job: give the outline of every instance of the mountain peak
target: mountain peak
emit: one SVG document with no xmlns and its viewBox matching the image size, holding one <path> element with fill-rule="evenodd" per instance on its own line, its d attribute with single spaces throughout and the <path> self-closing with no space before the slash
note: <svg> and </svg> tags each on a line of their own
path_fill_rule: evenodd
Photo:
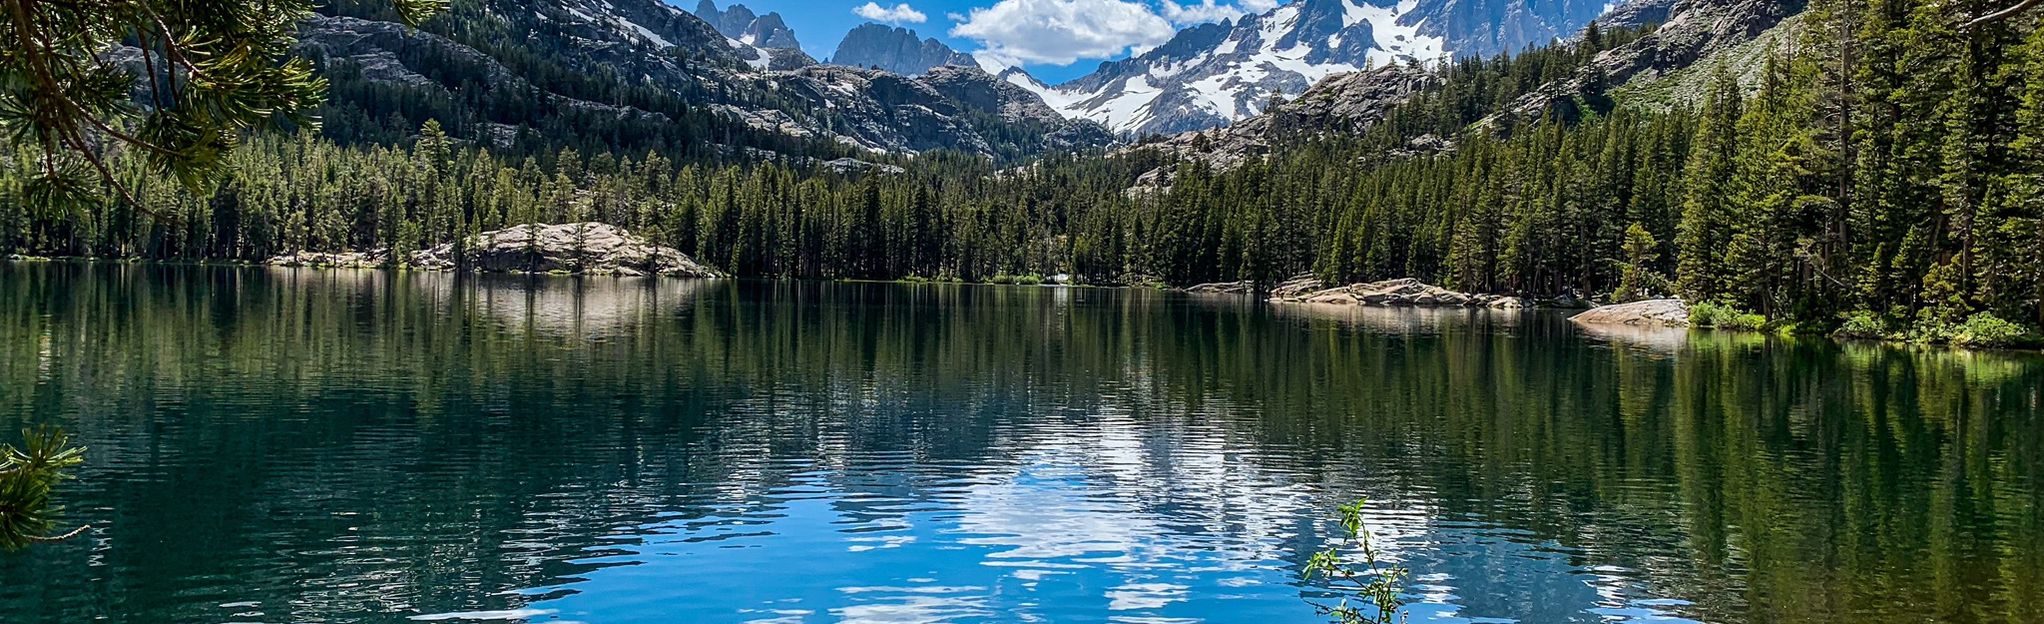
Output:
<svg viewBox="0 0 2044 624">
<path fill-rule="evenodd" d="M 873 67 L 903 75 L 918 75 L 937 67 L 952 65 L 972 66 L 977 64 L 972 57 L 958 52 L 934 38 L 920 39 L 915 31 L 900 27 L 892 27 L 874 23 L 866 23 L 849 31 L 830 60 L 834 64 L 859 67 Z"/>
<path fill-rule="evenodd" d="M 788 27 L 780 14 L 776 12 L 769 12 L 764 15 L 755 14 L 750 8 L 742 4 L 734 4 L 720 11 L 713 0 L 701 0 L 694 11 L 696 15 L 712 25 L 717 31 L 725 36 L 759 48 L 774 49 L 797 49 L 801 47 L 792 29 Z"/>
</svg>

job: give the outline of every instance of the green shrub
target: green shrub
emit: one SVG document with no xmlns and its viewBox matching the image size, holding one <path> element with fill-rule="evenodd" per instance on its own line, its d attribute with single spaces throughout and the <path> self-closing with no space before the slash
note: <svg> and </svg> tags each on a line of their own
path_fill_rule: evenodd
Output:
<svg viewBox="0 0 2044 624">
<path fill-rule="evenodd" d="M 1989 313 L 1983 312 L 1971 316 L 1950 333 L 1950 339 L 1953 344 L 1967 346 L 1990 347 L 2005 347 L 2033 343 L 2038 339 L 2030 330 L 2022 325 L 2001 319 Z"/>
<path fill-rule="evenodd" d="M 1834 332 L 1834 336 L 1846 338 L 1875 339 L 1887 338 L 1888 334 L 1885 323 L 1876 315 L 1869 311 L 1862 310 L 1849 313 L 1845 316 L 1844 323 Z"/>
<path fill-rule="evenodd" d="M 1767 320 L 1765 316 L 1744 311 L 1732 306 L 1705 302 L 1699 302 L 1691 308 L 1689 321 L 1693 326 L 1723 329 L 1757 331 L 1767 326 Z"/>
<path fill-rule="evenodd" d="M 1012 275 L 1006 274 L 998 274 L 988 279 L 991 284 L 1016 285 L 1040 285 L 1043 281 L 1042 276 L 1035 274 Z"/>
<path fill-rule="evenodd" d="M 1698 302 L 1691 306 L 1689 312 L 1689 321 L 1691 325 L 1700 327 L 1712 325 L 1712 321 L 1720 308 L 1715 304 L 1707 302 Z"/>
<path fill-rule="evenodd" d="M 1956 331 L 1956 326 L 1925 315 L 1914 323 L 1903 338 L 1910 342 L 1943 344 L 1950 342 Z"/>
<path fill-rule="evenodd" d="M 1739 312 L 1726 319 L 1720 320 L 1716 326 L 1717 328 L 1756 331 L 1766 328 L 1768 321 L 1766 317 L 1758 314 Z"/>
</svg>

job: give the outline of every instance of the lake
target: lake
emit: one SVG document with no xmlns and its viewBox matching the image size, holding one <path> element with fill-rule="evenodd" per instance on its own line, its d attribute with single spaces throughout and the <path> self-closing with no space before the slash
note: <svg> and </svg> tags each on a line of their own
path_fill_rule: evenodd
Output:
<svg viewBox="0 0 2044 624">
<path fill-rule="evenodd" d="M 0 557 L 0 622 L 1196 622 L 1311 623 L 1326 588 L 1299 578 L 1306 559 L 1333 537 L 1336 505 L 1367 496 L 1367 519 L 1387 555 L 1412 569 L 1408 611 L 1416 622 L 2042 622 L 2044 607 L 2044 357 L 1723 333 L 1579 328 L 1553 312 L 1275 307 L 1234 299 L 1134 290 L 944 285 L 487 277 L 440 274 L 51 263 L 0 266 L 0 440 L 31 422 L 59 422 L 89 448 L 89 463 L 61 493 L 69 523 L 93 525 L 83 538 Z"/>
</svg>

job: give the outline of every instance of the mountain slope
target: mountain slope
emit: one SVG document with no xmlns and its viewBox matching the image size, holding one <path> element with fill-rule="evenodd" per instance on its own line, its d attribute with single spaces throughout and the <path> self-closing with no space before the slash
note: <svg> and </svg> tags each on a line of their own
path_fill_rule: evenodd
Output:
<svg viewBox="0 0 2044 624">
<path fill-rule="evenodd" d="M 1687 69 L 1699 62 L 1749 45 L 1805 8 L 1804 0 L 1675 0 L 1668 7 L 1664 21 L 1637 40 L 1601 52 L 1596 59 L 1566 78 L 1552 82 L 1522 96 L 1497 115 L 1539 116 L 1558 108 L 1572 114 L 1575 100 L 1583 94 L 1639 81 L 1645 82 Z M 1761 50 L 1748 50 L 1747 65 L 1757 65 Z M 1664 0 L 1639 0 L 1648 11 Z M 1628 25 L 1620 19 L 1616 25 Z"/>
<path fill-rule="evenodd" d="M 1608 7 L 1601 1 L 1579 0 L 1536 2 L 1528 0 L 1297 0 L 1261 14 L 1188 28 L 1166 43 L 1129 59 L 1104 63 L 1092 74 L 1052 87 L 1017 72 L 1009 74 L 1010 81 L 1035 91 L 1065 115 L 1098 121 L 1117 132 L 1133 135 L 1177 133 L 1219 126 L 1262 113 L 1276 99 L 1296 96 L 1329 76 L 1397 63 L 1425 63 L 1448 57 L 1486 57 L 1544 43 L 1580 29 Z"/>
<path fill-rule="evenodd" d="M 582 150 L 658 150 L 676 157 L 728 157 L 741 154 L 832 158 L 863 153 L 913 153 L 948 149 L 1006 159 L 1027 157 L 1042 149 L 1096 147 L 1111 139 L 1103 133 L 1070 132 L 1084 124 L 983 113 L 954 99 L 997 97 L 991 80 L 964 86 L 987 92 L 940 91 L 902 76 L 784 67 L 782 50 L 758 47 L 720 33 L 709 22 L 655 0 L 491 0 L 474 5 L 462 3 L 415 33 L 398 25 L 374 3 L 342 1 L 308 22 L 300 39 L 334 83 L 328 131 L 339 140 L 388 143 L 402 140 L 427 119 L 437 119 L 454 136 L 524 151 L 570 146 Z"/>
<path fill-rule="evenodd" d="M 1608 92 L 1626 93 L 1633 106 L 1663 104 L 1661 97 L 1640 102 L 1637 94 L 1667 76 L 1693 81 L 1701 65 L 1721 64 L 1754 63 L 1753 47 L 1764 35 L 1785 36 L 1778 27 L 1803 9 L 1797 0 L 1637 0 L 1614 10 L 1603 50 L 1575 43 L 1524 53 L 1518 61 L 1545 56 L 1538 64 L 1562 70 L 1558 79 L 1526 86 L 1488 80 L 1466 92 L 1442 94 L 1435 89 L 1459 74 L 1481 74 L 1483 65 L 1466 59 L 1443 71 L 1396 65 L 1336 76 L 1316 84 L 1297 98 L 1230 125 L 1187 133 L 1128 149 L 1158 153 L 1226 169 L 1276 151 L 1281 145 L 1324 135 L 1360 137 L 1388 119 L 1397 107 L 1415 98 L 1430 97 L 1477 104 L 1464 110 L 1472 116 L 1450 121 L 1408 121 L 1384 135 L 1384 149 L 1393 156 L 1450 149 L 1467 124 L 1477 128 L 1501 128 L 1513 123 L 1554 117 L 1577 118 L 1588 101 L 1609 102 Z M 1154 186 L 1164 182 L 1154 174 L 1146 181 Z"/>
</svg>

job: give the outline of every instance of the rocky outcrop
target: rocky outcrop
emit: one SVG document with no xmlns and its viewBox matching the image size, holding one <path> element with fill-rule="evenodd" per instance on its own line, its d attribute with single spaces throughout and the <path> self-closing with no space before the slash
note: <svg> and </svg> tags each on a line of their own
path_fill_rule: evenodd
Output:
<svg viewBox="0 0 2044 624">
<path fill-rule="evenodd" d="M 840 65 L 875 68 L 903 75 L 918 75 L 935 68 L 949 65 L 964 66 L 976 66 L 971 56 L 958 52 L 936 39 L 919 39 L 917 33 L 910 29 L 867 23 L 850 30 L 833 53 L 829 62 Z"/>
<path fill-rule="evenodd" d="M 1598 24 L 1605 29 L 1639 29 L 1666 23 L 1674 8 L 1684 0 L 1628 0 L 1618 4 L 1597 19 Z"/>
<path fill-rule="evenodd" d="M 890 175 L 900 175 L 906 173 L 905 169 L 898 166 L 880 163 L 876 163 L 850 158 L 840 158 L 821 163 L 822 168 L 836 174 L 843 175 L 862 175 L 867 174 Z"/>
<path fill-rule="evenodd" d="M 1270 289 L 1266 295 L 1273 300 L 1284 300 L 1298 297 L 1327 288 L 1323 281 L 1310 275 L 1300 275 L 1292 277 Z M 1190 293 L 1247 295 L 1255 293 L 1253 281 L 1242 281 L 1206 283 L 1189 286 L 1183 290 Z"/>
<path fill-rule="evenodd" d="M 351 268 L 372 268 L 384 266 L 387 252 L 379 250 L 371 252 L 316 252 L 304 251 L 276 256 L 264 261 L 268 265 L 286 267 Z"/>
<path fill-rule="evenodd" d="M 1333 76 L 1315 85 L 1294 101 L 1281 104 L 1261 114 L 1228 126 L 1177 135 L 1162 141 L 1131 147 L 1124 151 L 1153 150 L 1178 158 L 1201 160 L 1218 169 L 1226 170 L 1270 152 L 1275 144 L 1287 138 L 1300 138 L 1323 133 L 1359 134 L 1383 120 L 1395 107 L 1438 82 L 1438 76 L 1428 71 L 1403 64 Z M 1430 136 L 1431 144 L 1414 146 L 1419 150 L 1432 145 L 1436 150 L 1447 148 L 1445 140 Z M 1168 180 L 1152 179 L 1154 186 L 1168 186 Z"/>
<path fill-rule="evenodd" d="M 1413 278 L 1400 278 L 1324 289 L 1300 294 L 1287 300 L 1302 303 L 1342 305 L 1447 307 L 1490 307 L 1494 304 L 1502 302 L 1516 305 L 1498 307 L 1524 307 L 1519 298 L 1496 295 L 1464 293 L 1430 285 Z"/>
<path fill-rule="evenodd" d="M 1243 281 L 1204 283 L 1193 285 L 1185 288 L 1184 292 L 1200 294 L 1219 294 L 1240 295 L 1253 294 L 1254 288 L 1252 281 Z"/>
<path fill-rule="evenodd" d="M 1477 307 L 1508 309 L 1539 307 L 1554 308 L 1573 308 L 1588 307 L 1587 302 L 1567 294 L 1555 298 L 1536 300 L 1516 296 L 1459 292 L 1424 283 L 1415 278 L 1402 278 L 1327 288 L 1318 278 L 1299 275 L 1271 289 L 1267 296 L 1271 302 L 1356 306 Z M 1191 293 L 1245 295 L 1254 293 L 1253 284 L 1247 281 L 1197 284 L 1184 290 Z"/>
<path fill-rule="evenodd" d="M 657 275 L 690 278 L 714 278 L 722 275 L 671 247 L 659 246 L 606 223 L 589 222 L 557 225 L 535 224 L 520 225 L 479 234 L 463 241 L 446 243 L 410 254 L 404 262 L 406 267 L 429 270 L 473 270 L 483 272 L 537 273 L 559 273 L 630 276 Z M 387 249 L 367 252 L 302 252 L 271 258 L 266 264 L 291 267 L 369 267 L 388 266 L 390 253 Z"/>
<path fill-rule="evenodd" d="M 1679 299 L 1654 299 L 1594 308 L 1574 316 L 1570 319 L 1578 323 L 1668 327 L 1688 327 L 1689 310 L 1687 305 Z"/>
</svg>

